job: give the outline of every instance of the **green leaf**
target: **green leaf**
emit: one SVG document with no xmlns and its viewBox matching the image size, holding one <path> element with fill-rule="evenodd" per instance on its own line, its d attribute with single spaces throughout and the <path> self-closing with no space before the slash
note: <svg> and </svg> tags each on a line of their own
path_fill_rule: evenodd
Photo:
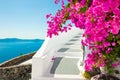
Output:
<svg viewBox="0 0 120 80">
<path fill-rule="evenodd" d="M 84 77 L 88 80 L 90 80 L 91 76 L 90 72 L 85 71 L 83 75 L 84 75 Z"/>
<path fill-rule="evenodd" d="M 118 40 L 119 38 L 119 36 L 115 36 L 115 39 Z"/>
<path fill-rule="evenodd" d="M 72 0 L 72 3 L 74 4 L 79 1 L 77 0 Z"/>
<path fill-rule="evenodd" d="M 114 69 L 112 65 L 113 64 L 109 64 L 107 67 L 107 69 L 108 73 L 112 75 L 114 71 Z"/>
<path fill-rule="evenodd" d="M 110 33 L 108 37 L 105 39 L 109 42 L 111 42 L 113 39 L 113 34 Z"/>
<path fill-rule="evenodd" d="M 66 6 L 66 8 L 69 8 L 70 7 L 70 3 L 69 2 Z"/>
<path fill-rule="evenodd" d="M 86 0 L 87 4 L 89 1 L 90 0 Z"/>
<path fill-rule="evenodd" d="M 117 42 L 120 46 L 120 40 L 119 40 Z"/>
<path fill-rule="evenodd" d="M 64 17 L 63 20 L 64 21 L 63 23 L 64 25 L 66 21 L 69 17 L 69 13 L 67 12 L 66 12 Z"/>
<path fill-rule="evenodd" d="M 95 22 L 94 18 L 92 16 L 91 21 L 91 22 Z"/>
<path fill-rule="evenodd" d="M 92 0 L 86 0 L 86 6 L 89 7 L 90 7 L 90 6 L 92 2 Z"/>
<path fill-rule="evenodd" d="M 86 5 L 85 7 L 81 8 L 80 7 L 80 12 L 83 13 L 85 13 L 87 9 Z"/>
</svg>

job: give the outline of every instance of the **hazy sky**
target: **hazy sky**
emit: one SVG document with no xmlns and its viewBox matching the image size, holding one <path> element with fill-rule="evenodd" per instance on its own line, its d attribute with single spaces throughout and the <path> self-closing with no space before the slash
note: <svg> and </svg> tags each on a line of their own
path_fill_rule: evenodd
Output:
<svg viewBox="0 0 120 80">
<path fill-rule="evenodd" d="M 60 4 L 58 5 L 54 4 L 54 0 L 0 0 L 0 38 L 11 38 L 15 37 L 16 38 L 28 38 L 26 39 L 33 38 L 42 38 L 44 39 L 46 35 L 47 26 L 46 21 L 46 14 L 50 13 L 54 13 L 53 14 L 60 8 Z"/>
</svg>

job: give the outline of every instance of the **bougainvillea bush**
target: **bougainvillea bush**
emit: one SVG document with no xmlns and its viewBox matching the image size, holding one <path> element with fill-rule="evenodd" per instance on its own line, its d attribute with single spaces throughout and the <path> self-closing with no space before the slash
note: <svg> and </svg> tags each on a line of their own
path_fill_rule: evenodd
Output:
<svg viewBox="0 0 120 80">
<path fill-rule="evenodd" d="M 86 71 L 89 71 L 93 69 L 91 68 L 98 67 L 107 67 L 108 71 L 108 73 L 113 73 L 111 72 L 115 69 L 113 68 L 116 67 L 120 64 L 119 57 L 120 59 L 120 0 L 68 0 L 68 4 L 66 5 L 64 4 L 64 0 L 55 0 L 55 3 L 61 2 L 62 3 L 62 7 L 61 9 L 57 11 L 55 16 L 53 16 L 50 14 L 46 16 L 48 19 L 47 24 L 48 22 L 48 36 L 51 37 L 54 35 L 59 35 L 59 32 L 67 32 L 72 26 L 74 24 L 76 28 L 83 29 L 84 29 L 84 32 L 83 37 L 85 37 L 85 40 L 82 40 L 82 44 L 85 46 L 89 47 L 89 48 L 91 51 L 92 52 L 88 54 L 86 59 L 84 63 L 85 65 L 84 67 Z"/>
</svg>

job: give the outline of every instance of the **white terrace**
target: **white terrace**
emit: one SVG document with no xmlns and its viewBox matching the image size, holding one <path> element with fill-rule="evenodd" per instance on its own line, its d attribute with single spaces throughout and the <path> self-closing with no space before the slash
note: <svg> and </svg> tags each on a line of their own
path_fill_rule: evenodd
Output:
<svg viewBox="0 0 120 80">
<path fill-rule="evenodd" d="M 79 29 L 75 28 L 71 28 L 73 29 L 67 32 L 63 33 L 62 33 L 58 36 L 54 36 L 54 37 L 50 39 L 51 38 L 46 38 L 45 41 L 42 46 L 34 56 L 33 55 L 32 62 L 32 80 L 84 80 L 83 76 L 80 74 L 84 71 L 83 66 L 81 63 L 83 63 L 83 48 L 81 44 L 82 35 L 83 31 Z"/>
</svg>

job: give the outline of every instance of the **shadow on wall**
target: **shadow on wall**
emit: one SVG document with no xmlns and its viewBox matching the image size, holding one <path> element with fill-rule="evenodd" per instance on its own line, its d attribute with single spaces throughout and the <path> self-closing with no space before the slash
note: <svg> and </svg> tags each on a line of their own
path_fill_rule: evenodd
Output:
<svg viewBox="0 0 120 80">
<path fill-rule="evenodd" d="M 56 68 L 57 68 L 59 64 L 62 59 L 62 57 L 57 57 L 59 58 L 56 58 L 50 71 L 51 74 L 55 74 Z"/>
</svg>

